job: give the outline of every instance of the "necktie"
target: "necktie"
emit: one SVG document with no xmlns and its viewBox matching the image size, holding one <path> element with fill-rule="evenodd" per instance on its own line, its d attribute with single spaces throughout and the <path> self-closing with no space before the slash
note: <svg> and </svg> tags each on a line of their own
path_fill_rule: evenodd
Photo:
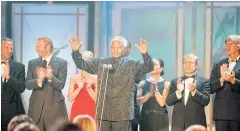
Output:
<svg viewBox="0 0 240 131">
<path fill-rule="evenodd" d="M 234 62 L 238 62 L 239 59 L 230 59 L 229 57 L 228 61 L 229 63 Z"/>
<path fill-rule="evenodd" d="M 119 64 L 118 61 L 119 60 L 114 60 L 114 69 L 117 69 Z"/>
<path fill-rule="evenodd" d="M 47 66 L 47 61 L 45 60 L 42 61 L 43 68 L 46 68 Z"/>
</svg>

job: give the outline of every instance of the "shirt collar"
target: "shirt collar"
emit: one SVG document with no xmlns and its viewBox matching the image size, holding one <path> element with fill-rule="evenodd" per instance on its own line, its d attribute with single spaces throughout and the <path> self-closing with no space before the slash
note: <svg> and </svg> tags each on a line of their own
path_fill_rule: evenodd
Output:
<svg viewBox="0 0 240 131">
<path fill-rule="evenodd" d="M 46 60 L 47 62 L 48 63 L 49 63 L 52 57 L 52 54 L 46 58 L 42 58 L 42 60 Z"/>
<path fill-rule="evenodd" d="M 117 59 L 118 63 L 122 63 L 125 58 L 123 55 L 122 58 L 121 56 L 118 60 Z M 113 62 L 115 63 L 116 61 L 117 60 L 113 58 Z"/>
<path fill-rule="evenodd" d="M 229 57 L 228 60 L 229 63 L 238 61 L 240 57 L 239 55 L 235 60 L 234 60 Z"/>
</svg>

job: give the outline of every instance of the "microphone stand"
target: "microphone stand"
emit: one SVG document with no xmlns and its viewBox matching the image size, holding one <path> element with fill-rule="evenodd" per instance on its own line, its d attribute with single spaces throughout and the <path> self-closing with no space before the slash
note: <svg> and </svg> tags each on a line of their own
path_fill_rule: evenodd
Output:
<svg viewBox="0 0 240 131">
<path fill-rule="evenodd" d="M 100 88 L 98 92 L 97 99 L 97 101 L 95 113 L 95 120 L 97 116 L 98 111 L 97 113 L 97 110 L 99 102 L 99 95 L 101 91 L 102 84 L 103 76 L 104 70 L 105 72 L 106 65 L 104 63 L 103 68 L 101 79 Z"/>
<path fill-rule="evenodd" d="M 101 125 L 102 121 L 103 111 L 105 103 L 106 90 L 108 78 L 110 68 L 112 67 L 108 65 L 107 66 L 107 74 L 105 83 L 104 92 L 103 105 L 101 111 L 102 109 L 100 120 L 99 131 L 101 131 Z"/>
</svg>

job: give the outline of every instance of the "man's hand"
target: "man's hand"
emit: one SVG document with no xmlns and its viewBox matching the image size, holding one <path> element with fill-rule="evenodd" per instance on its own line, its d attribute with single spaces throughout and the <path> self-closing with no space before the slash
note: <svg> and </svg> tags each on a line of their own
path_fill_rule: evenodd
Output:
<svg viewBox="0 0 240 131">
<path fill-rule="evenodd" d="M 82 42 L 79 42 L 78 38 L 75 36 L 73 36 L 69 38 L 69 41 L 71 45 L 71 47 L 73 51 L 77 51 L 81 48 Z"/>
<path fill-rule="evenodd" d="M 235 73 L 233 71 L 231 74 L 225 73 L 225 77 L 227 77 L 224 79 L 232 84 L 236 83 L 235 82 Z"/>
<path fill-rule="evenodd" d="M 140 39 L 140 44 L 138 45 L 139 44 L 135 44 L 135 46 L 139 51 L 141 54 L 146 54 L 148 49 L 148 42 L 147 44 L 146 40 Z"/>
<path fill-rule="evenodd" d="M 188 86 L 188 89 L 191 91 L 189 92 L 194 92 L 196 89 L 196 79 L 194 83 L 190 83 Z"/>
<path fill-rule="evenodd" d="M 46 76 L 45 69 L 45 68 L 40 67 L 36 67 L 36 73 L 38 82 L 43 82 Z"/>
<path fill-rule="evenodd" d="M 221 78 L 223 78 L 223 80 L 226 80 L 227 79 L 227 75 L 225 75 L 229 73 L 228 69 L 227 65 L 228 66 L 225 62 L 224 64 L 220 66 Z"/>
<path fill-rule="evenodd" d="M 178 78 L 177 83 L 177 92 L 181 93 L 184 89 L 184 80 L 183 82 L 181 78 Z"/>
<path fill-rule="evenodd" d="M 47 79 L 52 80 L 52 75 L 53 71 L 51 67 L 52 66 L 47 66 L 47 68 L 45 70 L 46 74 L 45 74 Z"/>
</svg>

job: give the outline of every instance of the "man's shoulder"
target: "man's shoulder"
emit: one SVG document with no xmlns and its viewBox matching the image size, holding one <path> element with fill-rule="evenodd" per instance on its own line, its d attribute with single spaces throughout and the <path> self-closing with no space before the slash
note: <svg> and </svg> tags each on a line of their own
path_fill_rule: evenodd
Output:
<svg viewBox="0 0 240 131">
<path fill-rule="evenodd" d="M 205 82 L 209 81 L 210 80 L 205 77 L 200 75 L 197 75 L 198 79 L 199 80 Z"/>
<path fill-rule="evenodd" d="M 39 58 L 36 58 L 29 60 L 28 64 L 29 63 L 34 63 L 39 61 L 41 59 Z"/>
<path fill-rule="evenodd" d="M 63 62 L 67 63 L 67 60 L 64 59 L 56 56 L 52 56 L 55 60 L 61 62 L 62 63 Z"/>
<path fill-rule="evenodd" d="M 127 62 L 135 63 L 140 62 L 140 61 L 134 58 L 130 57 L 125 59 Z"/>
<path fill-rule="evenodd" d="M 222 59 L 216 63 L 219 65 L 221 65 L 227 62 L 228 60 L 228 58 L 223 58 L 225 59 Z"/>
<path fill-rule="evenodd" d="M 183 76 L 181 76 L 179 77 L 174 78 L 170 81 L 172 82 L 176 82 L 178 79 L 182 79 L 183 81 Z"/>
<path fill-rule="evenodd" d="M 11 60 L 11 63 L 15 66 L 21 68 L 21 67 L 25 67 L 25 65 L 21 63 L 14 60 Z"/>
</svg>

